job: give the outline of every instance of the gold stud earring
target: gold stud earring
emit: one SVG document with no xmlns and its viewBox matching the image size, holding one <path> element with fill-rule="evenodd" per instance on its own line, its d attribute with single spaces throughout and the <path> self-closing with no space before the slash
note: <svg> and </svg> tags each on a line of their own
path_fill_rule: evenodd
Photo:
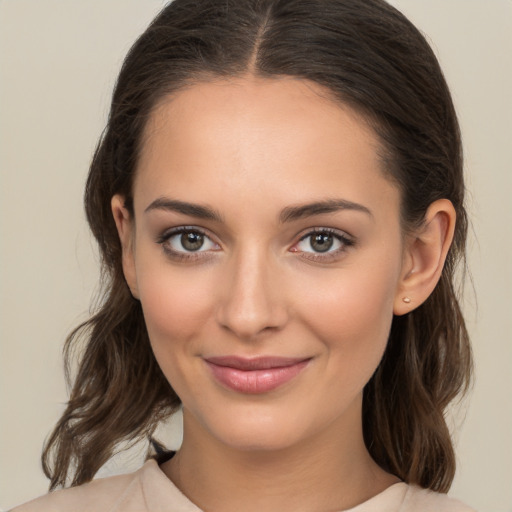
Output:
<svg viewBox="0 0 512 512">
<path fill-rule="evenodd" d="M 403 302 L 407 304 L 411 303 L 411 299 L 408 297 L 406 296 L 402 298 Z"/>
</svg>

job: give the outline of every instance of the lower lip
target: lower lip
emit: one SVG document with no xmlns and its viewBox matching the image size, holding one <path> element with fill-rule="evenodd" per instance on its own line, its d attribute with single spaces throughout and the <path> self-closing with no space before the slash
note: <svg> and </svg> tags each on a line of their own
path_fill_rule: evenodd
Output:
<svg viewBox="0 0 512 512">
<path fill-rule="evenodd" d="M 217 381 L 229 388 L 238 392 L 249 394 L 260 394 L 272 391 L 292 380 L 295 377 L 307 366 L 310 360 L 304 360 L 292 365 L 288 366 L 256 370 L 242 370 L 226 366 L 222 366 L 206 361 Z"/>
</svg>

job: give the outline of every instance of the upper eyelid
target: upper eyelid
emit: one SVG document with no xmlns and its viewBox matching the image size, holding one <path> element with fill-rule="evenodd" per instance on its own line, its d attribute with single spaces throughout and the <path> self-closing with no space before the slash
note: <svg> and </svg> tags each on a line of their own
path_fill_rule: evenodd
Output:
<svg viewBox="0 0 512 512">
<path fill-rule="evenodd" d="M 314 227 L 303 230 L 297 235 L 300 241 L 301 241 L 311 235 L 317 233 L 328 233 L 338 237 L 343 238 L 349 239 L 353 241 L 356 238 L 348 232 L 342 229 L 326 227 L 318 226 L 319 227 Z"/>
<path fill-rule="evenodd" d="M 213 241 L 217 238 L 207 229 L 196 226 L 190 226 L 178 226 L 166 229 L 158 236 L 158 240 L 164 241 L 177 234 L 185 232 L 197 232 L 209 238 Z"/>
</svg>

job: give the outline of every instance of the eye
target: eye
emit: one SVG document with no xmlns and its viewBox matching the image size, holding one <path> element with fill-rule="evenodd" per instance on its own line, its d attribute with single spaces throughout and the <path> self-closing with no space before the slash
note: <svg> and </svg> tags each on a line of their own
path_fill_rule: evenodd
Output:
<svg viewBox="0 0 512 512">
<path fill-rule="evenodd" d="M 336 230 L 325 228 L 317 228 L 303 236 L 298 243 L 293 246 L 291 252 L 301 252 L 306 257 L 310 259 L 323 259 L 335 257 L 339 255 L 349 247 L 354 245 L 354 240 L 344 233 Z"/>
<path fill-rule="evenodd" d="M 200 253 L 219 250 L 219 245 L 212 240 L 207 234 L 198 228 L 180 227 L 168 231 L 161 236 L 158 241 L 163 247 L 165 252 L 171 255 L 180 257 L 199 256 Z"/>
<path fill-rule="evenodd" d="M 306 252 L 311 252 L 324 253 L 334 248 L 335 250 L 341 246 L 341 242 L 335 238 L 333 234 L 325 232 L 321 232 L 307 235 L 306 237 L 301 240 L 297 246 L 301 251 Z"/>
</svg>

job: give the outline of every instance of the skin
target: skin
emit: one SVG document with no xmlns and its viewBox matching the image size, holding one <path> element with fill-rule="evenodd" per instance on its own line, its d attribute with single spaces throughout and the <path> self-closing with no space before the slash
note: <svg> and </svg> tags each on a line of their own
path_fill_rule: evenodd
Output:
<svg viewBox="0 0 512 512">
<path fill-rule="evenodd" d="M 352 109 L 333 101 L 319 85 L 290 78 L 269 80 L 250 77 L 197 84 L 159 103 L 148 124 L 133 191 L 134 219 L 124 207 L 124 197 L 114 196 L 112 207 L 122 244 L 124 273 L 134 296 L 141 301 L 154 354 L 167 379 L 183 401 L 184 439 L 181 450 L 161 468 L 194 503 L 208 511 L 343 510 L 363 502 L 399 481 L 374 464 L 363 442 L 361 416 L 362 390 L 377 367 L 385 349 L 393 314 L 405 314 L 426 299 L 438 280 L 453 232 L 455 214 L 450 202 L 443 199 L 431 205 L 421 231 L 405 236 L 400 223 L 400 191 L 382 170 L 378 154 L 379 142 L 373 130 Z M 268 393 L 246 394 L 225 387 L 215 379 L 204 359 L 225 355 L 301 357 L 310 361 L 294 379 Z M 169 231 L 183 226 L 205 233 L 204 245 L 197 251 L 185 251 L 180 234 Z M 301 217 L 283 219 L 291 209 L 326 201 L 344 201 L 343 206 L 323 212 L 302 211 Z M 219 218 L 204 218 L 193 211 L 185 212 L 170 200 L 208 207 Z M 323 231 L 333 246 L 320 253 L 310 244 L 312 230 Z"/>
</svg>

